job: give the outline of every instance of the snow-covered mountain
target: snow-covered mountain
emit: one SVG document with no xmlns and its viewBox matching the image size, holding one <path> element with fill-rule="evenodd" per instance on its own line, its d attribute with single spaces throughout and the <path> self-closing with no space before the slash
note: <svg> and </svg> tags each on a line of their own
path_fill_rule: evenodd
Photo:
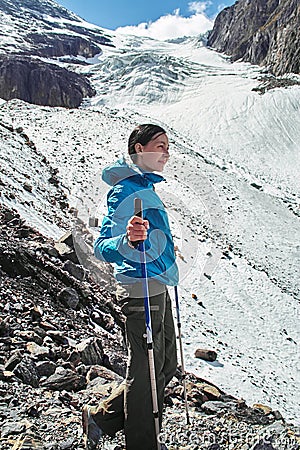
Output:
<svg viewBox="0 0 300 450">
<path fill-rule="evenodd" d="M 0 46 L 0 54 L 8 54 L 6 53 L 34 55 L 48 57 L 57 57 L 71 55 L 93 56 L 101 52 L 101 45 L 112 45 L 111 39 L 108 31 L 93 25 L 86 22 L 75 14 L 51 0 L 0 0 L 1 37 Z"/>
<path fill-rule="evenodd" d="M 182 256 L 179 260 L 181 275 L 180 287 L 185 351 L 187 368 L 214 382 L 231 394 L 245 398 L 247 402 L 268 403 L 273 409 L 279 409 L 287 419 L 299 423 L 299 258 L 300 254 L 299 211 L 300 198 L 299 169 L 300 116 L 299 112 L 300 88 L 296 85 L 286 89 L 274 89 L 261 96 L 256 90 L 266 75 L 263 69 L 246 63 L 231 63 L 228 58 L 205 47 L 201 39 L 189 38 L 175 42 L 160 42 L 150 39 L 110 34 L 112 46 L 102 45 L 98 55 L 83 60 L 88 64 L 72 64 L 73 69 L 89 78 L 97 94 L 78 109 L 71 110 L 38 106 L 15 100 L 4 102 L 0 108 L 0 168 L 1 202 L 17 209 L 26 220 L 47 235 L 57 237 L 72 224 L 66 208 L 66 198 L 84 220 L 93 215 L 101 216 L 105 207 L 106 188 L 100 180 L 101 169 L 125 152 L 128 135 L 136 124 L 149 121 L 161 124 L 167 129 L 171 144 L 171 158 L 165 173 L 167 182 L 157 189 L 168 207 L 175 239 Z M 218 358 L 214 364 L 193 358 L 196 347 L 208 347 L 217 350 Z M 68 67 L 68 62 L 59 61 L 60 66 Z M 57 16 L 54 23 L 60 23 L 63 17 Z M 50 5 L 55 3 L 43 1 L 40 5 Z"/>
</svg>

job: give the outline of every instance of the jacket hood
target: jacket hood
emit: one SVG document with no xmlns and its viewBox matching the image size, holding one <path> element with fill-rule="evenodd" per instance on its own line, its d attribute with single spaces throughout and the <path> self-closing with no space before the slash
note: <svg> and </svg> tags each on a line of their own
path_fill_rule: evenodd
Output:
<svg viewBox="0 0 300 450">
<path fill-rule="evenodd" d="M 165 180 L 165 178 L 160 175 L 156 174 L 152 172 L 146 172 L 134 164 L 128 164 L 124 158 L 117 160 L 114 164 L 103 169 L 102 176 L 103 181 L 107 183 L 108 185 L 113 186 L 117 184 L 123 180 L 132 177 L 137 177 L 142 179 L 148 183 L 157 183 Z"/>
</svg>

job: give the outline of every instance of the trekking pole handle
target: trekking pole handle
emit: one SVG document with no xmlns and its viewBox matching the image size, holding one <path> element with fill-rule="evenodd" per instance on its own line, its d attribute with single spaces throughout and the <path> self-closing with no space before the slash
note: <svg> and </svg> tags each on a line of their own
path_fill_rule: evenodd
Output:
<svg viewBox="0 0 300 450">
<path fill-rule="evenodd" d="M 142 210 L 142 200 L 139 198 L 135 198 L 134 201 L 134 215 L 139 217 L 141 218 L 143 217 Z"/>
<path fill-rule="evenodd" d="M 142 200 L 139 198 L 135 198 L 134 201 L 134 215 L 139 217 L 141 218 L 143 217 L 142 208 Z M 142 245 L 143 241 L 136 241 L 132 243 L 134 247 L 138 249 L 141 243 Z"/>
</svg>

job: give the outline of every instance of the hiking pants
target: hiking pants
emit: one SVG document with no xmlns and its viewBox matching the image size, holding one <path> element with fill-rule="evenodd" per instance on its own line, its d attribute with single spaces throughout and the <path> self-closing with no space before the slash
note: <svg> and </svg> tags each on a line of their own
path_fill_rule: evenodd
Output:
<svg viewBox="0 0 300 450">
<path fill-rule="evenodd" d="M 126 378 L 123 383 L 113 391 L 109 397 L 101 403 L 96 409 L 91 411 L 96 422 L 105 433 L 113 437 L 118 430 L 125 429 L 126 450 L 157 450 L 157 444 L 153 413 L 151 388 L 149 371 L 148 354 L 145 329 L 144 299 L 142 293 L 142 283 L 137 283 L 127 291 L 129 295 L 125 300 L 122 310 L 126 317 L 125 325 L 128 354 L 128 360 Z M 162 422 L 162 412 L 165 387 L 175 373 L 177 366 L 176 339 L 170 299 L 166 286 L 157 282 L 149 281 L 151 317 L 154 349 L 154 355 L 160 426 Z"/>
</svg>

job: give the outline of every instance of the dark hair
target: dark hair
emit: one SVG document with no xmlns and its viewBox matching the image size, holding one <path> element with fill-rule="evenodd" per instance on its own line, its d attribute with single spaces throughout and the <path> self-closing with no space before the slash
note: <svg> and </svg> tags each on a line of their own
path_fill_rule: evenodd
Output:
<svg viewBox="0 0 300 450">
<path fill-rule="evenodd" d="M 130 135 L 128 142 L 128 151 L 129 155 L 133 155 L 136 154 L 135 145 L 135 144 L 139 143 L 144 146 L 145 145 L 157 134 L 159 133 L 161 134 L 165 134 L 166 132 L 163 128 L 157 125 L 149 124 L 141 124 L 143 125 L 138 125 L 132 132 Z"/>
</svg>

